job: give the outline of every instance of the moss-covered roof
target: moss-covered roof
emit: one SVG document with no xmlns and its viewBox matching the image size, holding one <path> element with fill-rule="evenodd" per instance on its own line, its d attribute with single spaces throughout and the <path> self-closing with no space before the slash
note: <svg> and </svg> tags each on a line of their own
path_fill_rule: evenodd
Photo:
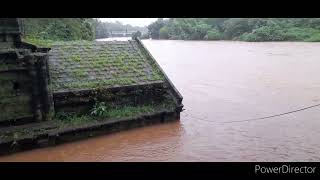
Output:
<svg viewBox="0 0 320 180">
<path fill-rule="evenodd" d="M 146 84 L 157 82 L 164 82 L 163 74 L 160 71 L 154 64 L 152 60 L 147 58 L 141 51 L 136 41 L 131 40 L 127 41 L 117 41 L 95 42 L 88 42 L 84 41 L 72 42 L 56 43 L 52 44 L 49 54 L 49 64 L 52 88 L 54 92 L 80 90 L 103 87 L 106 88 L 120 86 Z"/>
</svg>

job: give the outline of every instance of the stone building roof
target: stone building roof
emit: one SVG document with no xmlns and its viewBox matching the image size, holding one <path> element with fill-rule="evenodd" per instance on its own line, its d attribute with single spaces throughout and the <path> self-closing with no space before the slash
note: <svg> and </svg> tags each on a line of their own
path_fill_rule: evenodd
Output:
<svg viewBox="0 0 320 180">
<path fill-rule="evenodd" d="M 49 65 L 52 88 L 53 92 L 60 92 L 84 90 L 99 88 L 108 88 L 122 86 L 127 86 L 144 84 L 161 83 L 165 81 L 165 79 L 163 75 L 151 59 L 148 59 L 146 55 L 141 50 L 137 42 L 133 40 L 127 41 L 117 41 L 95 42 L 88 42 L 84 41 L 56 43 L 51 46 L 51 50 L 49 53 Z"/>
</svg>

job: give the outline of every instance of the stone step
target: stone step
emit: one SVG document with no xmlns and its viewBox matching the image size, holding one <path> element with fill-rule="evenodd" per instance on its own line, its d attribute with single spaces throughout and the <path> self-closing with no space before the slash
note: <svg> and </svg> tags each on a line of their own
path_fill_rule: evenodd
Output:
<svg viewBox="0 0 320 180">
<path fill-rule="evenodd" d="M 15 134 L 23 136 L 24 135 L 29 134 L 31 135 L 41 133 L 42 131 L 46 131 L 57 128 L 57 124 L 53 121 L 48 121 L 44 122 L 36 122 L 22 125 L 16 126 L 0 127 L 0 140 L 2 140 L 9 136 L 14 136 Z"/>
</svg>

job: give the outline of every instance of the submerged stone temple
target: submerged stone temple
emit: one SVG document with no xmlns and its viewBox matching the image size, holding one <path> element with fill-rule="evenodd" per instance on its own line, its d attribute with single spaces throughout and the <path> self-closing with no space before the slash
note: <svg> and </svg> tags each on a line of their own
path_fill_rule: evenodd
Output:
<svg viewBox="0 0 320 180">
<path fill-rule="evenodd" d="M 48 49 L 39 49 L 35 46 L 21 41 L 21 32 L 19 19 L 14 19 L 0 18 L 0 125 L 2 124 L 19 123 L 19 121 L 33 120 L 38 121 L 47 120 L 52 106 L 52 100 L 51 93 L 48 92 L 48 69 L 47 65 L 48 59 Z"/>
<path fill-rule="evenodd" d="M 183 107 L 182 102 L 182 97 L 161 68 L 140 40 L 93 42 L 84 41 L 66 42 L 56 42 L 47 47 L 40 47 L 21 41 L 21 19 L 0 18 L 0 151 L 7 151 L 12 148 L 12 144 L 19 145 L 20 149 L 25 144 L 39 145 L 44 144 L 54 144 L 72 139 L 80 134 L 87 136 L 94 134 L 99 134 L 151 124 L 169 121 L 178 120 Z M 83 116 L 90 120 L 76 124 L 69 124 L 60 118 L 67 115 Z M 98 120 L 91 116 L 99 110 L 106 111 L 106 115 Z"/>
</svg>

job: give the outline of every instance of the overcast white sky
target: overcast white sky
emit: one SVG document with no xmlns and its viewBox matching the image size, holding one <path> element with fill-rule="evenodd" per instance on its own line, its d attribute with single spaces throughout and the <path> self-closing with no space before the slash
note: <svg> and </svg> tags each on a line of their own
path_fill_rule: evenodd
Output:
<svg viewBox="0 0 320 180">
<path fill-rule="evenodd" d="M 118 21 L 122 23 L 123 24 L 129 24 L 135 26 L 146 26 L 153 22 L 157 20 L 159 18 L 99 18 L 101 21 L 106 22 L 114 22 Z"/>
</svg>

